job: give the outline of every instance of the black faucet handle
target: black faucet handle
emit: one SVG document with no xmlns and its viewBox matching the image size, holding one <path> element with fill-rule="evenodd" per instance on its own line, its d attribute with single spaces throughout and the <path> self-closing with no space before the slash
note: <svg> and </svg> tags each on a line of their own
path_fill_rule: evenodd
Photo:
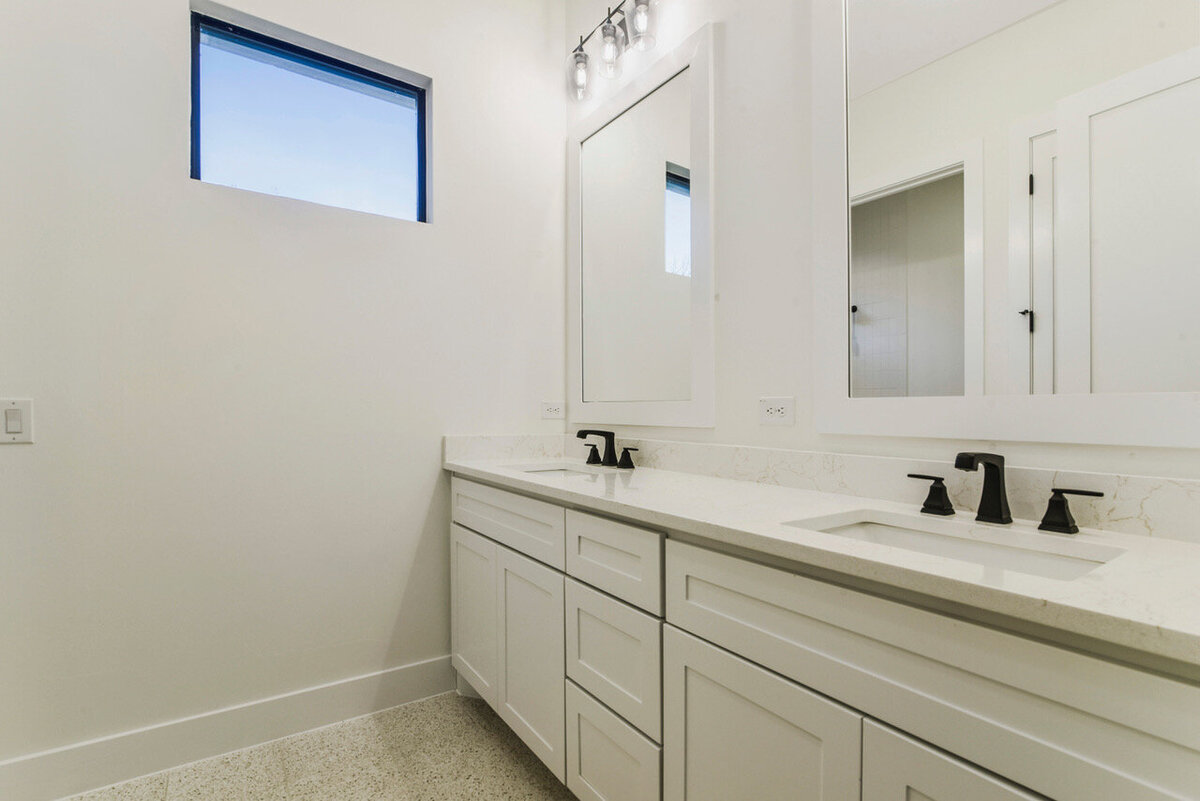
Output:
<svg viewBox="0 0 1200 801">
<path fill-rule="evenodd" d="M 635 467 L 629 452 L 637 452 L 639 449 L 635 447 L 624 447 L 618 464 L 618 468 L 625 469 L 634 469 Z"/>
<path fill-rule="evenodd" d="M 601 463 L 601 457 L 598 450 L 598 445 L 591 443 L 585 443 L 590 450 L 587 458 L 586 463 L 590 465 L 596 465 Z"/>
<path fill-rule="evenodd" d="M 1067 534 L 1077 534 L 1079 529 L 1072 515 L 1066 495 L 1072 495 L 1090 497 L 1103 497 L 1104 493 L 1096 491 L 1061 488 L 1052 488 L 1052 494 L 1038 530 Z"/>
<path fill-rule="evenodd" d="M 908 477 L 921 480 L 927 480 L 932 482 L 927 496 L 921 510 L 922 513 L 943 516 L 955 515 L 955 511 L 949 497 L 947 489 L 944 484 L 945 477 L 920 474 L 908 474 Z"/>
</svg>

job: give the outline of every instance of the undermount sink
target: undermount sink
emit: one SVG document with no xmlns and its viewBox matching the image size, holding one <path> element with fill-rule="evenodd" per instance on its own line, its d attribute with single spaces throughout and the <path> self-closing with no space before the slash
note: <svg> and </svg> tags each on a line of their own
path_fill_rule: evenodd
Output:
<svg viewBox="0 0 1200 801">
<path fill-rule="evenodd" d="M 1032 527 L 1020 525 L 997 527 L 956 519 L 938 519 L 874 509 L 861 509 L 843 513 L 787 522 L 786 525 L 944 558 L 997 570 L 1066 581 L 1082 577 L 1124 553 L 1120 548 L 1043 533 Z"/>
<path fill-rule="evenodd" d="M 517 466 L 513 468 L 523 473 L 564 476 L 571 475 L 594 475 L 603 472 L 601 469 L 583 465 L 565 465 L 560 463 Z"/>
</svg>

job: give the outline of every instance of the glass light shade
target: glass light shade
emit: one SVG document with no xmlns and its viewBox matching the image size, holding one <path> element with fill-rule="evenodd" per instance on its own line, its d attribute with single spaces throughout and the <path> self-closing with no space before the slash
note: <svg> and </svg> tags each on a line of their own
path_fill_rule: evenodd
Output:
<svg viewBox="0 0 1200 801">
<path fill-rule="evenodd" d="M 569 66 L 568 79 L 571 95 L 577 100 L 585 100 L 589 98 L 591 93 L 591 71 L 589 55 L 581 50 L 577 50 L 572 53 Z"/>
<path fill-rule="evenodd" d="M 600 55 L 601 65 L 600 69 L 603 76 L 610 79 L 619 77 L 621 73 L 620 57 L 623 49 L 623 37 L 620 29 L 608 19 L 601 28 L 601 38 Z"/>
<path fill-rule="evenodd" d="M 628 22 L 630 33 L 630 46 L 643 51 L 653 49 L 656 43 L 656 15 L 652 7 L 651 0 L 633 0 L 633 7 L 628 16 Z"/>
</svg>

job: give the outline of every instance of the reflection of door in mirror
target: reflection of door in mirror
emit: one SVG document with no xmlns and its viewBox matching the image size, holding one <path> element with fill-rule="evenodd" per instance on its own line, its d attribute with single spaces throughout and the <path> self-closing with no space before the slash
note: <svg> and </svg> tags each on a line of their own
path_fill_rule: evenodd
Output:
<svg viewBox="0 0 1200 801">
<path fill-rule="evenodd" d="M 585 401 L 678 401 L 692 398 L 692 220 L 690 154 L 691 122 L 689 74 L 686 69 L 583 142 L 581 168 L 582 246 L 581 260 L 583 387 Z"/>
<path fill-rule="evenodd" d="M 964 270 L 963 175 L 959 172 L 853 205 L 851 219 L 851 397 L 939 396 L 964 394 Z"/>
<path fill-rule="evenodd" d="M 981 254 L 988 390 L 1039 394 L 1200 391 L 1200 317 L 1192 308 L 1200 290 L 1200 82 L 1200 0 L 949 0 L 925 6 L 891 0 L 848 0 L 848 141 L 851 196 L 870 188 L 870 179 L 968 140 L 983 143 Z M 927 394 L 896 383 L 877 392 L 855 380 L 855 394 Z M 967 394 L 971 394 L 971 348 L 967 345 Z M 966 335 L 970 338 L 973 316 L 968 305 Z M 851 224 L 861 224 L 856 206 Z"/>
</svg>

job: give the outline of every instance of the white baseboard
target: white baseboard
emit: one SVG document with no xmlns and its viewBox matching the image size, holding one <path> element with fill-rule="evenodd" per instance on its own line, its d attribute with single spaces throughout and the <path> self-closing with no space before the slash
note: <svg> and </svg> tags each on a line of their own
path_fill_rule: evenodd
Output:
<svg viewBox="0 0 1200 801">
<path fill-rule="evenodd" d="M 149 774 L 446 692 L 457 686 L 449 655 L 343 680 L 20 757 L 0 762 L 0 797 L 8 801 L 47 801 Z"/>
</svg>

